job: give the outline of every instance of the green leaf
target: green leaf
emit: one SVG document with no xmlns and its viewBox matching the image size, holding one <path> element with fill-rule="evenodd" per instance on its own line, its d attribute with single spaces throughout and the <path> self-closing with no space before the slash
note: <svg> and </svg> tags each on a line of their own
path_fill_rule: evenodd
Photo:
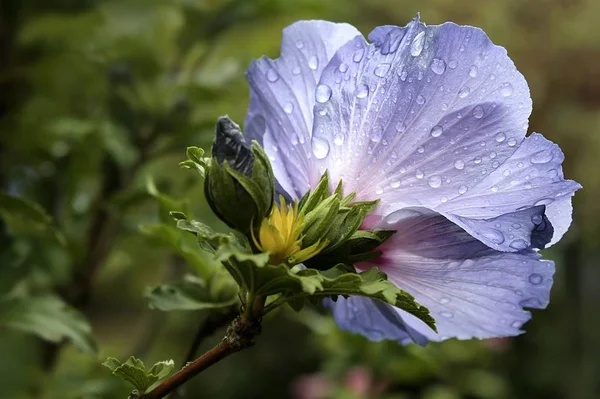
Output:
<svg viewBox="0 0 600 399">
<path fill-rule="evenodd" d="M 350 272 L 347 265 L 339 265 L 324 272 L 314 269 L 307 269 L 296 271 L 284 265 L 272 265 L 268 263 L 269 258 L 268 253 L 252 254 L 240 251 L 239 247 L 230 244 L 223 240 L 216 255 L 218 260 L 222 261 L 227 269 L 241 286 L 256 295 L 265 296 L 280 294 L 286 296 L 293 303 L 295 308 L 301 308 L 297 301 L 303 299 L 310 302 L 316 302 L 323 298 L 340 295 L 347 296 L 353 295 L 367 297 L 391 304 L 414 315 L 435 330 L 435 321 L 430 315 L 427 308 L 418 304 L 413 296 L 399 288 L 387 280 L 387 276 L 375 267 L 361 273 Z"/>
<path fill-rule="evenodd" d="M 91 328 L 88 322 L 79 312 L 67 305 L 58 297 L 50 295 L 35 297 L 6 297 L 0 300 L 0 326 L 5 326 L 27 332 L 33 333 L 48 341 L 57 342 L 67 339 L 80 349 L 92 353 L 96 353 L 96 345 L 91 335 Z"/>
<path fill-rule="evenodd" d="M 238 303 L 237 288 L 233 283 L 229 275 L 221 276 L 215 276 L 217 281 L 212 281 L 208 283 L 192 275 L 186 275 L 182 282 L 160 285 L 149 290 L 146 295 L 148 297 L 150 307 L 164 311 L 183 310 L 200 310 L 226 308 L 234 305 Z M 224 278 L 228 279 L 223 282 Z M 212 289 L 216 286 L 217 289 Z"/>
<path fill-rule="evenodd" d="M 269 253 L 252 254 L 248 244 L 239 241 L 235 236 L 216 233 L 207 226 L 199 222 L 180 218 L 178 228 L 194 233 L 200 242 L 204 242 L 214 251 L 216 260 L 220 261 L 242 289 L 260 296 L 283 295 L 297 309 L 303 308 L 301 301 L 316 302 L 325 297 L 354 295 L 367 297 L 391 304 L 412 314 L 435 330 L 435 323 L 427 308 L 418 304 L 413 296 L 399 288 L 387 280 L 387 276 L 376 268 L 356 274 L 351 266 L 340 264 L 324 272 L 314 269 L 299 270 L 295 268 L 290 269 L 287 265 L 269 265 Z M 382 237 L 373 232 L 367 232 L 367 238 L 375 240 L 385 237 L 387 233 L 381 233 Z"/>
<path fill-rule="evenodd" d="M 173 360 L 157 362 L 147 371 L 144 363 L 139 359 L 132 356 L 124 364 L 114 358 L 110 357 L 102 364 L 111 370 L 112 374 L 117 376 L 130 383 L 138 390 L 142 393 L 146 393 L 152 386 L 169 376 L 175 366 Z"/>
<path fill-rule="evenodd" d="M 52 217 L 38 204 L 23 198 L 7 195 L 0 192 L 0 215 L 4 220 L 12 232 L 35 236 L 49 236 L 57 240 L 63 245 L 65 245 L 65 239 L 62 233 L 53 226 L 52 222 Z"/>
</svg>

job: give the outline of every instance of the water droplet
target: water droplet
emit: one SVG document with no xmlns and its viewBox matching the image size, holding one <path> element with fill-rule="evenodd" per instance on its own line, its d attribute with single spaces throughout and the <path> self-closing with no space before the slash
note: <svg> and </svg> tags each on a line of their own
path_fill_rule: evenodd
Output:
<svg viewBox="0 0 600 399">
<path fill-rule="evenodd" d="M 399 180 L 395 180 L 390 182 L 390 187 L 393 188 L 398 188 L 400 186 L 400 182 Z"/>
<path fill-rule="evenodd" d="M 442 304 L 447 304 L 451 301 L 449 300 L 451 299 L 445 297 L 441 298 L 439 302 Z"/>
<path fill-rule="evenodd" d="M 474 163 L 476 164 L 480 164 L 482 162 L 482 158 L 480 157 L 475 157 L 473 160 Z"/>
<path fill-rule="evenodd" d="M 442 311 L 441 313 L 440 311 L 440 315 L 446 318 L 451 318 L 453 317 L 453 313 L 451 312 L 446 311 Z"/>
<path fill-rule="evenodd" d="M 493 192 L 498 192 L 499 188 L 497 186 L 493 186 L 489 189 Z"/>
<path fill-rule="evenodd" d="M 466 87 L 462 87 L 464 88 L 461 88 L 458 94 L 458 95 L 460 98 L 464 98 L 468 96 L 470 92 L 470 88 Z"/>
<path fill-rule="evenodd" d="M 356 50 L 353 56 L 353 61 L 357 63 L 361 61 L 363 59 L 364 53 L 365 52 L 364 48 L 359 48 L 361 49 Z"/>
<path fill-rule="evenodd" d="M 379 194 L 377 195 L 383 194 L 384 190 L 383 191 L 383 187 L 379 186 L 376 186 L 376 191 L 375 189 L 376 194 Z"/>
<path fill-rule="evenodd" d="M 374 126 L 370 135 L 370 140 L 375 143 L 379 142 L 381 139 L 383 135 L 383 129 L 381 125 L 378 125 Z"/>
<path fill-rule="evenodd" d="M 460 160 L 456 160 L 454 163 L 454 167 L 458 170 L 460 170 L 464 169 L 465 165 L 464 161 Z"/>
<path fill-rule="evenodd" d="M 424 175 L 424 172 L 422 170 L 418 169 L 415 172 L 415 177 L 418 179 L 423 179 Z"/>
<path fill-rule="evenodd" d="M 318 68 L 318 58 L 314 55 L 310 57 L 308 61 L 308 65 L 310 69 L 315 70 Z"/>
<path fill-rule="evenodd" d="M 374 73 L 375 75 L 379 77 L 383 77 L 387 74 L 389 70 L 391 65 L 388 63 L 383 63 L 385 64 L 380 64 L 375 68 Z"/>
<path fill-rule="evenodd" d="M 512 226 L 515 229 L 519 229 L 521 228 L 521 224 L 517 223 L 513 223 Z"/>
<path fill-rule="evenodd" d="M 536 214 L 531 217 L 532 224 L 538 225 L 542 223 L 543 219 L 541 215 L 537 214 Z"/>
<path fill-rule="evenodd" d="M 317 137 L 313 137 L 312 140 L 312 149 L 314 156 L 318 159 L 323 159 L 329 154 L 329 150 L 330 150 L 328 141 L 324 139 Z"/>
<path fill-rule="evenodd" d="M 348 65 L 344 63 L 341 63 L 338 68 L 339 71 L 343 73 L 345 73 L 348 69 Z"/>
<path fill-rule="evenodd" d="M 461 193 L 461 195 L 467 192 L 468 191 L 468 187 L 464 185 L 460 185 L 462 186 L 459 186 L 458 191 L 460 195 Z"/>
<path fill-rule="evenodd" d="M 292 69 L 292 74 L 295 75 L 299 75 L 301 72 L 301 68 L 298 66 L 294 66 Z"/>
<path fill-rule="evenodd" d="M 405 80 L 406 82 L 406 77 L 408 76 L 408 72 L 406 72 L 406 69 L 402 68 L 402 72 L 401 70 L 398 74 L 400 76 L 400 80 L 404 82 Z"/>
<path fill-rule="evenodd" d="M 493 243 L 498 245 L 504 243 L 505 239 L 504 235 L 498 230 L 490 228 L 486 228 L 481 230 L 482 235 Z"/>
<path fill-rule="evenodd" d="M 293 112 L 294 107 L 293 103 L 289 102 L 288 101 L 285 105 L 284 103 L 284 108 L 283 106 L 284 112 L 285 112 L 289 114 Z"/>
<path fill-rule="evenodd" d="M 279 78 L 279 76 L 277 72 L 273 69 L 269 69 L 267 72 L 266 76 L 268 81 L 272 83 L 276 82 Z"/>
<path fill-rule="evenodd" d="M 553 158 L 553 155 L 551 151 L 544 150 L 536 153 L 532 155 L 530 159 L 531 163 L 536 164 L 541 164 L 550 162 Z"/>
<path fill-rule="evenodd" d="M 419 153 L 423 153 L 425 151 L 423 146 L 419 146 L 418 148 L 417 146 L 417 152 Z"/>
<path fill-rule="evenodd" d="M 458 61 L 455 59 L 450 59 L 448 63 L 448 67 L 451 69 L 455 69 L 457 66 L 458 65 Z"/>
<path fill-rule="evenodd" d="M 513 147 L 517 144 L 517 140 L 516 139 L 511 137 L 512 138 L 509 138 L 507 142 L 508 146 Z"/>
<path fill-rule="evenodd" d="M 500 93 L 505 97 L 506 97 L 510 96 L 513 92 L 513 87 L 510 83 L 506 82 L 501 86 L 500 91 Z"/>
<path fill-rule="evenodd" d="M 516 165 L 520 168 L 523 168 L 524 167 L 524 163 L 522 162 L 520 162 Z"/>
<path fill-rule="evenodd" d="M 435 74 L 440 75 L 444 73 L 446 69 L 446 65 L 445 61 L 439 58 L 434 58 L 431 63 L 430 68 L 431 66 L 431 69 Z"/>
<path fill-rule="evenodd" d="M 326 102 L 331 98 L 332 92 L 331 88 L 325 84 L 321 84 L 317 86 L 316 91 L 315 97 L 317 102 L 321 103 L 325 103 Z"/>
<path fill-rule="evenodd" d="M 443 132 L 443 127 L 439 125 L 437 125 L 433 127 L 430 132 L 431 136 L 435 138 L 439 137 Z"/>
<path fill-rule="evenodd" d="M 410 52 L 413 57 L 416 57 L 420 55 L 422 51 L 424 46 L 425 36 L 425 31 L 422 31 L 415 37 L 411 44 L 410 48 Z"/>
<path fill-rule="evenodd" d="M 489 154 L 490 159 L 493 159 L 497 157 L 497 153 L 493 151 Z"/>
<path fill-rule="evenodd" d="M 510 247 L 517 250 L 521 250 L 526 248 L 529 246 L 527 242 L 526 241 L 521 239 L 517 239 L 510 243 Z"/>
<path fill-rule="evenodd" d="M 416 98 L 416 100 L 417 104 L 422 105 L 425 103 L 425 99 L 422 95 L 418 95 Z"/>
<path fill-rule="evenodd" d="M 429 177 L 428 182 L 429 186 L 433 188 L 438 188 L 441 186 L 442 182 L 442 181 L 441 177 L 437 175 L 432 175 L 434 176 Z"/>
<path fill-rule="evenodd" d="M 367 97 L 369 91 L 368 86 L 364 84 L 360 84 L 356 89 L 354 94 L 355 94 L 356 97 L 361 99 Z"/>
<path fill-rule="evenodd" d="M 478 105 L 474 108 L 472 113 L 474 118 L 479 119 L 481 119 L 484 115 L 484 111 L 482 107 Z"/>
<path fill-rule="evenodd" d="M 396 131 L 400 133 L 405 131 L 406 129 L 406 125 L 404 123 L 400 122 L 396 125 Z"/>
<path fill-rule="evenodd" d="M 342 145 L 344 142 L 345 138 L 343 134 L 339 133 L 335 135 L 334 139 L 334 143 L 337 145 Z"/>
<path fill-rule="evenodd" d="M 506 138 L 506 135 L 503 133 L 499 133 L 495 136 L 495 140 L 499 143 L 503 142 Z"/>
<path fill-rule="evenodd" d="M 537 273 L 534 273 L 529 276 L 529 281 L 531 284 L 538 285 L 543 282 L 543 276 Z"/>
<path fill-rule="evenodd" d="M 296 43 L 296 47 L 299 49 L 303 48 L 304 46 L 303 42 L 300 40 L 299 39 Z"/>
<path fill-rule="evenodd" d="M 470 77 L 475 78 L 477 76 L 478 72 L 478 67 L 474 65 L 472 65 L 469 70 L 469 76 L 472 76 Z"/>
</svg>

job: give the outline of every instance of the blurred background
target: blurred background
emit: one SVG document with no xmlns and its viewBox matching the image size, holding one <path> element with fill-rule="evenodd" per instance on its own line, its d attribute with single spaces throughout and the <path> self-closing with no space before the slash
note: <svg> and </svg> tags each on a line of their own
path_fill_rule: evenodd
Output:
<svg viewBox="0 0 600 399">
<path fill-rule="evenodd" d="M 419 12 L 428 25 L 450 21 L 482 27 L 496 44 L 504 46 L 529 83 L 535 107 L 529 126 L 560 145 L 566 154 L 565 173 L 585 186 L 574 198 L 574 226 L 560 243 L 543 254 L 558 264 L 549 309 L 535 312 L 526 334 L 512 339 L 458 342 L 402 347 L 392 342 L 374 343 L 336 329 L 331 319 L 316 313 L 283 311 L 267 319 L 256 347 L 225 360 L 193 380 L 178 396 L 188 398 L 376 398 L 401 399 L 600 398 L 600 262 L 598 240 L 600 236 L 600 1 L 592 0 L 421 1 L 369 0 L 0 0 L 0 187 L 5 194 L 28 199 L 17 203 L 4 196 L 0 205 L 0 398 L 126 398 L 131 389 L 100 364 L 109 355 L 123 360 L 134 354 L 148 363 L 172 358 L 178 366 L 185 360 L 200 327 L 226 315 L 233 305 L 227 280 L 210 284 L 214 311 L 199 310 L 204 302 L 190 286 L 200 286 L 211 264 L 184 235 L 176 232 L 165 211 L 183 209 L 209 224 L 217 222 L 207 209 L 198 175 L 178 168 L 189 144 L 209 149 L 217 116 L 225 114 L 242 123 L 248 103 L 248 88 L 243 74 L 251 59 L 264 55 L 278 56 L 282 28 L 299 19 L 326 19 L 354 24 L 366 35 L 376 26 L 386 24 L 404 25 Z M 206 349 L 220 340 L 221 330 L 200 344 Z"/>
</svg>

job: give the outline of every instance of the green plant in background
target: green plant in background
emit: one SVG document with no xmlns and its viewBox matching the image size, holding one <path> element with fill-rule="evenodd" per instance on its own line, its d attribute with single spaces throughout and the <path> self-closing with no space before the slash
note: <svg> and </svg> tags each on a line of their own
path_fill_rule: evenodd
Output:
<svg viewBox="0 0 600 399">
<path fill-rule="evenodd" d="M 377 24 L 403 24 L 419 10 L 431 24 L 450 20 L 484 27 L 496 42 L 502 41 L 529 80 L 536 103 L 533 125 L 554 135 L 569 156 L 567 168 L 585 184 L 587 190 L 575 200 L 578 235 L 550 254 L 561 263 L 551 309 L 534 320 L 525 336 L 490 349 L 475 342 L 451 342 L 430 346 L 421 351 L 378 343 L 337 331 L 329 319 L 302 323 L 282 312 L 266 321 L 273 332 L 264 331 L 259 354 L 255 350 L 198 377 L 181 395 L 224 397 L 281 397 L 291 394 L 292 380 L 305 373 L 318 373 L 347 394 L 340 381 L 358 364 L 371 370 L 376 381 L 385 381 L 388 397 L 425 398 L 464 397 L 594 397 L 598 338 L 593 289 L 581 281 L 594 281 L 593 244 L 597 235 L 595 190 L 599 183 L 594 179 L 597 118 L 594 72 L 597 35 L 593 22 L 600 11 L 594 1 L 582 1 L 573 6 L 551 1 L 543 8 L 531 2 L 508 2 L 480 5 L 437 0 L 421 4 L 360 1 L 354 3 L 303 1 L 194 2 L 147 1 L 83 2 L 3 1 L 0 10 L 0 182 L 2 186 L 0 248 L 1 330 L 0 397 L 125 398 L 133 387 L 114 378 L 98 361 L 112 355 L 125 360 L 131 354 L 148 362 L 174 358 L 178 366 L 193 358 L 203 339 L 230 321 L 240 304 L 235 281 L 197 248 L 196 236 L 177 229 L 167 212 L 178 211 L 226 231 L 208 211 L 202 188 L 193 174 L 177 171 L 183 148 L 191 144 L 208 149 L 214 130 L 215 117 L 227 113 L 241 121 L 248 102 L 239 95 L 247 91 L 242 75 L 250 59 L 260 54 L 277 54 L 281 28 L 300 18 L 318 18 L 354 21 L 364 33 Z M 275 375 L 283 384 L 257 384 Z M 293 363 L 279 358 L 284 349 Z"/>
</svg>

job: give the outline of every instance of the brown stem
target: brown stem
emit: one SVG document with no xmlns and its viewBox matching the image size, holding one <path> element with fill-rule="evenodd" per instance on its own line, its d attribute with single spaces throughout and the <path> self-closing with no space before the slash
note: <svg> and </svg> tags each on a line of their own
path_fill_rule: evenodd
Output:
<svg viewBox="0 0 600 399">
<path fill-rule="evenodd" d="M 199 373 L 227 357 L 246 348 L 251 347 L 254 343 L 254 337 L 260 333 L 260 318 L 252 319 L 243 314 L 235 319 L 231 324 L 224 339 L 216 346 L 212 349 L 208 351 L 192 362 L 186 365 L 180 370 L 164 381 L 160 385 L 150 392 L 142 396 L 141 399 L 159 399 L 163 398 L 180 387 Z"/>
<path fill-rule="evenodd" d="M 144 399 L 159 399 L 164 397 L 181 386 L 190 379 L 202 371 L 230 355 L 244 348 L 233 348 L 225 339 L 222 342 L 182 369 L 169 378 L 148 394 L 142 397 Z"/>
</svg>

